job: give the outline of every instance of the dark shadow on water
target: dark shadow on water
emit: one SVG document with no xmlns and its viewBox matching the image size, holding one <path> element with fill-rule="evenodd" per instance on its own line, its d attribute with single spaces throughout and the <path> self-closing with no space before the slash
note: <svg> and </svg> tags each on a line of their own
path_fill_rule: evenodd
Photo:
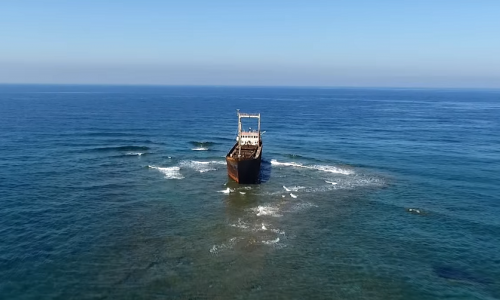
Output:
<svg viewBox="0 0 500 300">
<path fill-rule="evenodd" d="M 492 282 L 491 280 L 480 275 L 469 272 L 469 271 L 454 267 L 448 266 L 434 266 L 433 268 L 436 275 L 443 278 L 450 280 L 467 282 L 481 284 L 491 284 Z"/>
<path fill-rule="evenodd" d="M 271 175 L 271 171 L 272 169 L 270 161 L 264 160 L 262 160 L 261 163 L 260 175 L 259 176 L 260 183 L 265 183 L 270 180 Z"/>
</svg>

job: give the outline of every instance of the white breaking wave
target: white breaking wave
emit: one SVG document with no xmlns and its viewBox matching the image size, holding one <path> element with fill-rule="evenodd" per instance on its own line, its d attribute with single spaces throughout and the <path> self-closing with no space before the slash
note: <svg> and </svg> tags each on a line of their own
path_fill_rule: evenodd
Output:
<svg viewBox="0 0 500 300">
<path fill-rule="evenodd" d="M 180 167 L 176 166 L 172 167 L 159 167 L 151 165 L 148 166 L 148 167 L 159 171 L 165 175 L 165 178 L 170 179 L 182 179 L 184 178 L 180 172 Z"/>
<path fill-rule="evenodd" d="M 273 159 L 271 161 L 271 165 L 286 166 L 299 167 L 303 167 L 303 165 L 302 164 L 294 163 L 295 162 L 288 163 L 278 162 L 277 160 Z"/>
<path fill-rule="evenodd" d="M 192 161 L 181 161 L 180 164 L 180 166 L 184 168 L 188 168 L 192 169 L 201 173 L 204 173 L 210 171 L 216 170 L 216 169 L 210 166 L 210 162 Z"/>
<path fill-rule="evenodd" d="M 233 224 L 230 224 L 231 227 L 236 227 L 242 229 L 248 229 L 249 227 L 249 225 L 241 220 L 241 218 L 239 218 L 237 223 Z"/>
<path fill-rule="evenodd" d="M 324 185 L 315 187 L 311 187 L 304 189 L 304 192 L 320 192 L 331 191 L 341 189 L 354 189 L 360 187 L 372 187 L 383 186 L 386 184 L 384 179 L 379 177 L 372 176 L 366 175 L 359 175 L 357 174 L 352 176 L 342 178 L 338 178 L 336 181 L 332 181 L 324 180 L 327 185 Z"/>
<path fill-rule="evenodd" d="M 303 189 L 306 189 L 306 187 L 302 186 L 295 186 L 288 188 L 287 192 L 288 191 L 292 191 L 296 192 Z"/>
<path fill-rule="evenodd" d="M 285 166 L 301 168 L 310 169 L 326 172 L 333 173 L 337 173 L 341 174 L 348 175 L 354 174 L 354 171 L 337 167 L 333 166 L 325 165 L 317 165 L 309 166 L 298 163 L 292 162 L 278 162 L 277 160 L 273 159 L 272 158 L 271 163 L 272 165 L 281 166 Z"/>
<path fill-rule="evenodd" d="M 268 244 L 266 245 L 274 244 L 278 243 L 280 240 L 280 239 L 278 236 L 276 239 L 272 240 L 262 241 L 263 244 Z"/>
<path fill-rule="evenodd" d="M 136 156 L 140 156 L 144 154 L 145 153 L 137 152 L 129 152 L 125 154 L 127 155 Z"/>
<path fill-rule="evenodd" d="M 285 235 L 285 231 L 283 231 L 279 229 L 271 229 L 272 232 L 282 235 Z"/>
<path fill-rule="evenodd" d="M 332 173 L 337 173 L 341 174 L 348 175 L 354 174 L 354 171 L 346 169 L 339 168 L 334 166 L 322 165 L 313 165 L 315 166 L 307 167 L 308 168 L 315 169 L 321 171 Z"/>
<path fill-rule="evenodd" d="M 234 189 L 227 188 L 224 190 L 217 191 L 225 194 L 229 194 L 229 193 L 234 191 Z"/>
<path fill-rule="evenodd" d="M 278 213 L 278 208 L 269 206 L 259 206 L 257 207 L 252 209 L 256 214 L 258 216 L 267 216 L 265 215 L 276 217 L 281 217 L 282 215 Z"/>
<path fill-rule="evenodd" d="M 292 193 L 290 193 L 290 196 L 293 198 L 297 198 L 297 195 L 296 195 Z"/>
<path fill-rule="evenodd" d="M 289 192 L 292 191 L 285 186 L 282 187 L 286 190 L 285 191 Z"/>
<path fill-rule="evenodd" d="M 197 148 L 193 148 L 190 150 L 197 151 L 205 151 L 210 150 L 206 147 L 195 147 Z"/>
<path fill-rule="evenodd" d="M 197 161 L 191 160 L 193 161 L 182 161 L 179 163 L 180 167 L 184 168 L 188 168 L 192 169 L 201 173 L 203 173 L 216 170 L 216 168 L 212 165 L 218 165 L 225 164 L 225 162 L 215 161 Z"/>
<path fill-rule="evenodd" d="M 232 249 L 237 241 L 239 239 L 236 237 L 230 238 L 228 242 L 217 245 L 213 245 L 211 249 L 210 248 L 210 253 L 215 254 L 216 254 L 223 250 Z"/>
<path fill-rule="evenodd" d="M 412 208 L 408 208 L 407 211 L 411 213 L 420 214 L 421 214 L 421 210 L 420 209 Z"/>
</svg>

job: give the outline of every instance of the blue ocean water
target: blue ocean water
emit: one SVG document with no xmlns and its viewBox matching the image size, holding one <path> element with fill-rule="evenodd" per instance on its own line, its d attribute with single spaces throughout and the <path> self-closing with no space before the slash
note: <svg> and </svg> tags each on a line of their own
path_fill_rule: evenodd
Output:
<svg viewBox="0 0 500 300">
<path fill-rule="evenodd" d="M 0 299 L 496 299 L 500 298 L 500 90 L 260 88 L 204 87 L 38 86 L 0 85 Z M 265 133 L 261 184 L 239 186 L 227 178 L 224 156 L 234 143 L 237 129 L 236 108 L 244 112 L 260 112 Z"/>
</svg>

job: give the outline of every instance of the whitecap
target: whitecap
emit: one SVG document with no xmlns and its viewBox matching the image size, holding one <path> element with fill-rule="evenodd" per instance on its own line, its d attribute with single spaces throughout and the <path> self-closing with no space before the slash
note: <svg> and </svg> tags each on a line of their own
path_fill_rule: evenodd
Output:
<svg viewBox="0 0 500 300">
<path fill-rule="evenodd" d="M 296 195 L 292 193 L 290 193 L 290 196 L 293 198 L 297 198 L 297 195 Z"/>
<path fill-rule="evenodd" d="M 230 239 L 225 243 L 222 243 L 218 245 L 213 245 L 211 249 L 210 248 L 210 253 L 214 254 L 218 254 L 219 252 L 223 250 L 232 249 L 234 246 L 238 238 L 234 237 Z"/>
<path fill-rule="evenodd" d="M 304 165 L 300 164 L 294 162 L 285 163 L 276 161 L 278 160 L 272 159 L 271 161 L 271 165 L 284 166 L 301 167 Z"/>
<path fill-rule="evenodd" d="M 307 168 L 309 168 L 321 171 L 332 173 L 336 173 L 345 175 L 349 175 L 354 174 L 354 171 L 333 166 L 325 165 L 316 165 L 312 166 Z"/>
<path fill-rule="evenodd" d="M 337 185 L 339 183 L 325 180 L 326 183 L 329 183 L 333 185 Z"/>
<path fill-rule="evenodd" d="M 173 167 L 159 167 L 151 165 L 148 166 L 148 167 L 159 171 L 165 175 L 165 178 L 170 179 L 182 179 L 184 178 L 180 172 L 180 167 L 175 166 Z"/>
<path fill-rule="evenodd" d="M 408 208 L 407 211 L 411 213 L 417 214 L 421 214 L 421 210 L 416 208 Z"/>
<path fill-rule="evenodd" d="M 126 153 L 126 155 L 135 156 L 140 156 L 144 154 L 145 153 L 137 152 L 130 152 Z"/>
<path fill-rule="evenodd" d="M 280 239 L 278 236 L 276 239 L 272 240 L 262 241 L 263 244 L 268 244 L 266 245 L 274 244 L 278 243 L 280 240 Z"/>
<path fill-rule="evenodd" d="M 242 191 L 238 192 L 243 195 L 247 194 L 245 193 L 247 192 L 240 192 Z"/>
<path fill-rule="evenodd" d="M 210 150 L 206 147 L 195 147 L 197 148 L 193 148 L 190 150 L 197 151 L 205 151 Z"/>
<path fill-rule="evenodd" d="M 184 168 L 188 168 L 192 169 L 201 173 L 203 173 L 216 170 L 217 169 L 210 165 L 213 163 L 209 161 L 196 161 L 192 160 L 194 161 L 181 161 L 179 165 Z"/>
<path fill-rule="evenodd" d="M 279 229 L 271 229 L 272 232 L 282 235 L 285 235 L 285 231 L 283 231 Z"/>
<path fill-rule="evenodd" d="M 272 165 L 281 166 L 285 166 L 303 168 L 332 173 L 337 173 L 347 175 L 355 174 L 353 170 L 345 169 L 333 166 L 327 165 L 317 165 L 309 166 L 298 163 L 292 162 L 278 162 L 277 160 L 273 159 L 272 158 L 271 163 Z"/>
<path fill-rule="evenodd" d="M 229 194 L 229 193 L 234 191 L 234 189 L 227 188 L 224 190 L 217 191 L 225 194 Z"/>
<path fill-rule="evenodd" d="M 267 216 L 265 215 L 276 217 L 281 217 L 282 215 L 278 213 L 278 208 L 269 206 L 259 206 L 257 207 L 252 209 L 256 214 L 256 216 Z"/>
<path fill-rule="evenodd" d="M 284 187 L 285 191 L 290 192 L 291 190 L 287 188 L 287 187 L 283 185 L 283 189 Z"/>
<path fill-rule="evenodd" d="M 293 186 L 295 187 L 290 187 L 288 191 L 296 191 L 294 192 L 304 189 L 306 189 L 306 187 L 302 186 Z"/>
<path fill-rule="evenodd" d="M 248 229 L 249 227 L 249 225 L 241 220 L 241 218 L 239 218 L 237 223 L 231 224 L 229 225 L 232 227 L 236 227 L 242 229 Z"/>
</svg>

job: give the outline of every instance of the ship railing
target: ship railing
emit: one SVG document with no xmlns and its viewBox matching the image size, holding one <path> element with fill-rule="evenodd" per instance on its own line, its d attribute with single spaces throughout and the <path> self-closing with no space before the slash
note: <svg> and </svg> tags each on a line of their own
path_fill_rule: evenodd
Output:
<svg viewBox="0 0 500 300">
<path fill-rule="evenodd" d="M 244 113 L 238 113 L 238 116 L 241 118 L 260 118 L 260 114 L 256 114 Z"/>
</svg>

